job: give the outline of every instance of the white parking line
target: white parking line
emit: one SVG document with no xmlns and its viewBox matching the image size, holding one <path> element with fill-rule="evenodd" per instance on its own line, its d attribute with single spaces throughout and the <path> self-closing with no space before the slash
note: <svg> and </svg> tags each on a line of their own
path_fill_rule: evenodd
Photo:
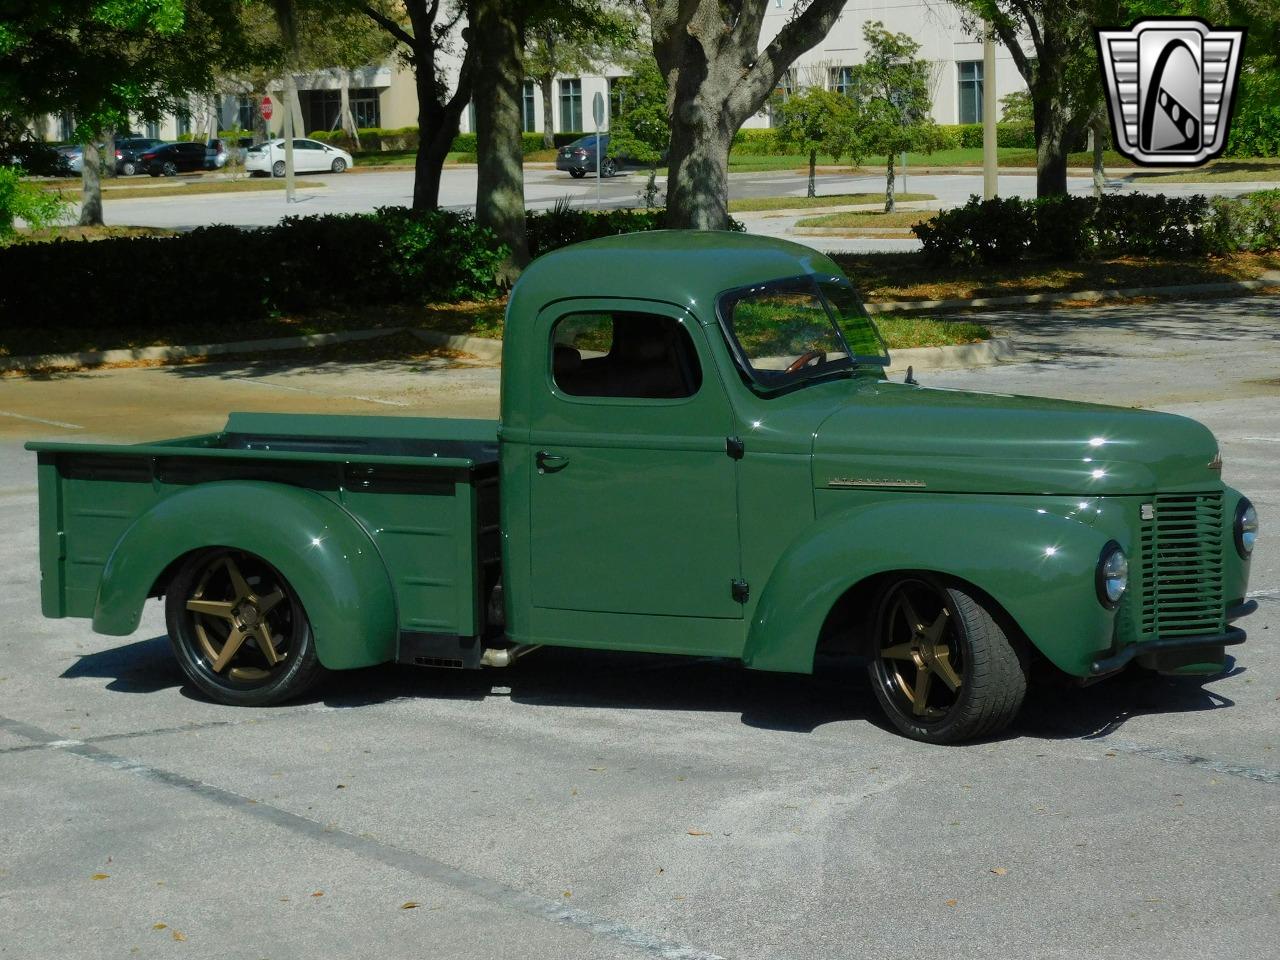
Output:
<svg viewBox="0 0 1280 960">
<path fill-rule="evenodd" d="M 7 411 L 0 411 L 0 416 L 23 420 L 66 429 L 71 429 L 75 430 L 84 429 L 81 425 L 29 416 Z"/>
</svg>

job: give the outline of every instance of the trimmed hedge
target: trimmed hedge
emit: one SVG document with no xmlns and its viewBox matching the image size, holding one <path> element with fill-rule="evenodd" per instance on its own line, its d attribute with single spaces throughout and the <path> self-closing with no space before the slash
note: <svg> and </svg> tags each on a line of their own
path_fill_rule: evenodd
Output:
<svg viewBox="0 0 1280 960">
<path fill-rule="evenodd" d="M 973 196 L 965 206 L 947 210 L 911 228 L 922 243 L 924 256 L 931 262 L 954 265 L 1007 263 L 1025 259 L 1075 260 L 1124 254 L 1188 257 L 1245 250 L 1259 251 L 1280 249 L 1280 190 L 1269 190 L 1239 198 L 1180 197 L 1142 194 L 1109 195 L 1099 198 L 1062 196 L 1037 199 L 999 198 L 985 201 Z"/>
<path fill-rule="evenodd" d="M 479 228 L 469 213 L 439 210 L 419 213 L 398 206 L 366 214 L 291 217 L 274 226 L 248 230 L 225 226 L 205 227 L 174 237 L 117 237 L 88 242 L 65 240 L 0 247 L 0 331 L 18 333 L 39 316 L 75 325 L 83 340 L 114 346 L 121 343 L 121 331 L 157 330 L 179 336 L 184 317 L 191 317 L 206 327 L 210 316 L 230 316 L 242 324 L 283 314 L 394 303 L 420 303 L 492 298 L 502 292 L 495 277 L 507 251 L 489 230 Z M 528 213 L 529 243 L 537 255 L 577 241 L 608 235 L 654 229 L 662 225 L 664 210 L 557 210 Z M 139 264 L 146 264 L 146 281 L 139 285 Z"/>
</svg>

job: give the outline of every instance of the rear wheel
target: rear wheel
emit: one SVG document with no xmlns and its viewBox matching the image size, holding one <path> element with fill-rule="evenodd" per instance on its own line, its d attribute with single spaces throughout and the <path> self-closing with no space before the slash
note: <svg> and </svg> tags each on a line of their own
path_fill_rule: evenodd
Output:
<svg viewBox="0 0 1280 960">
<path fill-rule="evenodd" d="M 284 160 L 274 162 L 272 169 L 272 173 L 275 178 L 284 177 L 286 166 Z"/>
<path fill-rule="evenodd" d="M 267 706 L 300 696 L 325 673 L 317 658 L 309 621 L 297 595 L 282 575 L 262 559 L 244 551 L 216 548 L 190 556 L 167 587 L 166 620 L 175 655 L 188 678 L 206 694 L 223 703 L 246 706 Z"/>
<path fill-rule="evenodd" d="M 1010 724 L 1022 706 L 1027 686 L 1027 661 L 1023 650 L 1008 638 L 984 603 L 966 592 L 928 577 L 907 577 L 893 583 L 882 593 L 876 621 L 876 651 L 869 670 L 875 694 L 890 721 L 907 736 L 930 743 L 953 743 L 998 732 Z"/>
<path fill-rule="evenodd" d="M 340 174 L 346 170 L 347 166 L 345 159 L 341 158 L 335 158 L 332 163 L 331 168 L 333 173 Z"/>
<path fill-rule="evenodd" d="M 137 165 L 132 161 L 124 161 L 119 172 L 125 176 L 134 176 L 137 172 Z"/>
<path fill-rule="evenodd" d="M 569 171 L 572 178 L 576 179 L 580 179 L 584 177 L 586 172 L 587 171 L 583 170 L 574 169 Z"/>
<path fill-rule="evenodd" d="M 161 171 L 165 177 L 172 177 L 177 175 L 178 171 L 177 165 L 170 161 L 166 161 L 162 166 Z"/>
</svg>

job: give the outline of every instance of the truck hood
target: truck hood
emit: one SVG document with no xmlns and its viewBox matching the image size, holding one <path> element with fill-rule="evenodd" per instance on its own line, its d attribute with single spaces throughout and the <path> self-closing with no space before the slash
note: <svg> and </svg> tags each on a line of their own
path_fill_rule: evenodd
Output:
<svg viewBox="0 0 1280 960">
<path fill-rule="evenodd" d="M 836 409 L 816 430 L 813 463 L 815 485 L 836 488 L 922 488 L 944 492 L 1118 495 L 1151 493 L 1164 489 L 1216 486 L 1220 479 L 1217 442 L 1210 431 L 1198 422 L 1171 414 L 1042 398 L 976 393 L 881 382 L 859 390 L 855 400 Z"/>
</svg>

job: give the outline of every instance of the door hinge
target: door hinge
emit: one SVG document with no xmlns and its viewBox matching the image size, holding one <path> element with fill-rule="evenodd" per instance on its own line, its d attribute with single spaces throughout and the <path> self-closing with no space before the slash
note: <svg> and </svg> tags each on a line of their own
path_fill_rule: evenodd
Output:
<svg viewBox="0 0 1280 960">
<path fill-rule="evenodd" d="M 745 604 L 749 599 L 749 584 L 744 579 L 731 579 L 731 594 L 734 601 Z"/>
<path fill-rule="evenodd" d="M 726 437 L 726 452 L 729 457 L 734 460 L 741 460 L 745 453 L 745 447 L 744 443 L 740 438 L 736 437 Z"/>
</svg>

